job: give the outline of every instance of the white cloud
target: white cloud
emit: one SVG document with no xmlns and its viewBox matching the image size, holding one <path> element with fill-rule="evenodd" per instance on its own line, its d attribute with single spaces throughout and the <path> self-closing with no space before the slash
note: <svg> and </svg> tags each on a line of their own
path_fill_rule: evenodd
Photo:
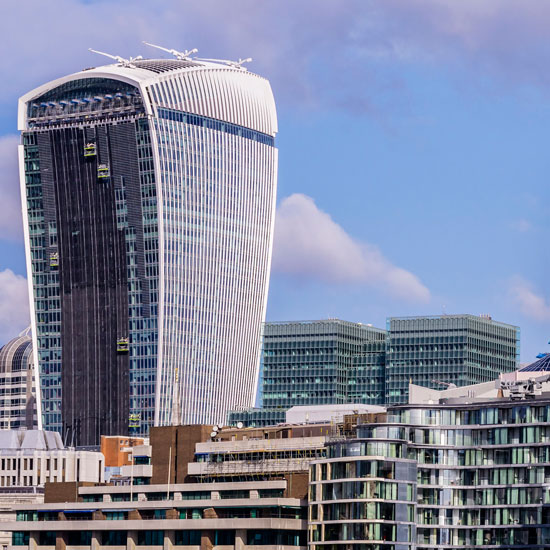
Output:
<svg viewBox="0 0 550 550">
<path fill-rule="evenodd" d="M 312 198 L 302 194 L 293 194 L 282 201 L 277 211 L 273 257 L 273 270 L 305 280 L 319 280 L 327 283 L 369 285 L 380 288 L 394 296 L 412 301 L 427 302 L 430 297 L 429 291 L 415 275 L 406 270 L 396 266 L 386 259 L 376 246 L 354 240 L 351 236 L 326 213 L 319 209 Z"/>
<path fill-rule="evenodd" d="M 529 231 L 533 229 L 533 225 L 532 224 L 529 220 L 525 219 L 520 219 L 513 222 L 512 221 L 511 227 L 518 232 L 523 233 L 529 232 Z"/>
<path fill-rule="evenodd" d="M 198 47 L 201 56 L 254 57 L 251 69 L 268 77 L 273 84 L 279 102 L 287 100 L 295 106 L 307 105 L 367 110 L 375 109 L 382 94 L 384 105 L 394 88 L 402 94 L 404 80 L 399 73 L 385 74 L 379 67 L 380 59 L 437 63 L 446 67 L 455 60 L 473 67 L 473 82 L 477 75 L 505 75 L 521 83 L 550 84 L 546 69 L 550 55 L 546 46 L 550 22 L 550 6 L 547 1 L 503 2 L 499 0 L 328 0 L 281 0 L 274 2 L 207 0 L 203 2 L 134 0 L 130 11 L 126 2 L 107 0 L 94 1 L 56 0 L 54 9 L 44 10 L 44 0 L 13 1 L 0 20 L 0 34 L 9 54 L 0 57 L 0 73 L 7 76 L 0 90 L 0 100 L 14 107 L 17 96 L 38 84 L 85 67 L 109 62 L 86 51 L 91 47 L 125 56 L 141 54 L 151 56 L 160 55 L 140 42 L 146 40 L 181 49 Z"/>
<path fill-rule="evenodd" d="M 15 337 L 25 328 L 30 324 L 27 280 L 23 277 L 14 273 L 9 269 L 5 269 L 4 271 L 0 271 L 0 345 Z"/>
<path fill-rule="evenodd" d="M 20 190 L 18 170 L 17 147 L 19 140 L 16 136 L 8 135 L 0 138 L 0 239 L 17 240 L 22 240 L 23 230 L 20 197 Z"/>
<path fill-rule="evenodd" d="M 534 290 L 532 284 L 519 276 L 513 278 L 510 283 L 509 289 L 511 297 L 514 302 L 525 316 L 538 321 L 546 321 L 550 320 L 550 304 L 545 297 Z"/>
</svg>

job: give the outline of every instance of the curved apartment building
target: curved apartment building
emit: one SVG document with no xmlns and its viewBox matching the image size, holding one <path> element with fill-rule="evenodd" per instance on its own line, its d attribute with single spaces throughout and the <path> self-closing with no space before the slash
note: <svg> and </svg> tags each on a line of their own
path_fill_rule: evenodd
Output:
<svg viewBox="0 0 550 550">
<path fill-rule="evenodd" d="M 21 183 L 35 360 L 39 370 L 43 427 L 60 431 L 67 443 L 98 444 L 100 435 L 127 433 L 129 424 L 136 433 L 145 433 L 152 424 L 224 422 L 227 410 L 252 406 L 256 392 L 262 324 L 266 307 L 275 209 L 277 152 L 273 144 L 277 128 L 275 105 L 268 81 L 237 66 L 187 59 L 159 59 L 125 62 L 86 70 L 46 83 L 20 98 L 19 110 Z"/>
<path fill-rule="evenodd" d="M 309 538 L 311 550 L 410 550 L 482 548 L 517 549 L 522 548 L 541 549 L 550 546 L 550 402 L 547 397 L 529 401 L 515 401 L 504 399 L 476 403 L 466 398 L 462 404 L 420 405 L 397 406 L 388 409 L 385 421 L 358 425 L 356 437 L 329 442 L 326 459 L 314 461 L 310 471 Z"/>
</svg>

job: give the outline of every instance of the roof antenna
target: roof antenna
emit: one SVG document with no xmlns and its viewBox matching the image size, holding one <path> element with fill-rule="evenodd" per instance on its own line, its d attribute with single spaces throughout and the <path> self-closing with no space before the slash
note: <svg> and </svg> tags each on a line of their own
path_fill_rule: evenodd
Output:
<svg viewBox="0 0 550 550">
<path fill-rule="evenodd" d="M 99 51 L 89 48 L 89 51 L 108 57 L 117 61 L 120 66 L 132 68 L 136 68 L 133 62 L 144 58 L 141 55 L 136 57 L 130 57 L 129 60 L 116 55 L 112 55 L 104 52 Z"/>
<path fill-rule="evenodd" d="M 237 61 L 219 59 L 199 58 L 195 58 L 200 61 L 205 61 L 222 63 L 234 68 L 246 71 L 247 69 L 241 65 L 246 63 L 252 62 L 252 58 L 247 58 L 243 59 L 241 58 Z"/>
<path fill-rule="evenodd" d="M 199 49 L 195 48 L 188 50 L 180 51 L 173 49 L 166 48 L 164 47 L 143 41 L 143 43 L 149 46 L 169 53 L 179 60 L 191 60 L 191 54 L 197 53 Z"/>
</svg>

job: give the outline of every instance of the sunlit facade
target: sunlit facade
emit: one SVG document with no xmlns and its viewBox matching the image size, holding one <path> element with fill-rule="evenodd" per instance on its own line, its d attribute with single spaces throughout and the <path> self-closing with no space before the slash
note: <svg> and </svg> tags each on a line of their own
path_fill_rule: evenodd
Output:
<svg viewBox="0 0 550 550">
<path fill-rule="evenodd" d="M 550 544 L 550 402 L 547 394 L 541 398 L 519 401 L 499 397 L 487 402 L 469 402 L 471 398 L 456 399 L 457 404 L 405 405 L 388 408 L 386 416 L 357 426 L 357 433 L 347 439 L 341 438 L 328 442 L 327 458 L 312 462 L 310 474 L 309 542 L 311 550 L 338 550 L 344 545 L 352 550 L 432 550 L 444 548 L 497 548 L 509 550 L 516 548 L 548 548 Z"/>
<path fill-rule="evenodd" d="M 224 422 L 227 409 L 252 406 L 256 392 L 262 324 L 266 306 L 275 208 L 277 151 L 273 145 L 277 127 L 275 105 L 268 81 L 241 68 L 192 60 L 142 60 L 90 69 L 48 83 L 21 97 L 19 110 L 21 182 L 33 333 L 41 384 L 44 427 L 62 432 L 69 443 L 98 443 L 100 434 L 127 433 L 129 422 L 135 432 L 145 433 L 152 424 Z"/>
</svg>

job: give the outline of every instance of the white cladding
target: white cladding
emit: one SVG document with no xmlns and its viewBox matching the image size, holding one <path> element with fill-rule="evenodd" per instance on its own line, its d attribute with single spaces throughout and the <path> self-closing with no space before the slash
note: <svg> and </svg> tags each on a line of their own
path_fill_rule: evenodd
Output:
<svg viewBox="0 0 550 550">
<path fill-rule="evenodd" d="M 276 200 L 277 150 L 268 140 L 251 137 L 249 130 L 273 139 L 277 131 L 276 109 L 270 85 L 266 79 L 245 70 L 219 64 L 193 61 L 190 65 L 156 74 L 142 65 L 135 67 L 112 65 L 87 70 L 55 80 L 28 93 L 20 99 L 18 129 L 27 130 L 26 104 L 42 94 L 69 81 L 87 78 L 117 79 L 139 88 L 149 118 L 157 186 L 159 273 L 158 347 L 155 407 L 155 425 L 198 423 L 225 423 L 227 410 L 251 407 L 254 403 L 258 380 L 262 325 L 266 312 Z M 242 131 L 215 124 L 189 124 L 184 117 L 171 119 L 166 116 L 166 109 L 193 114 L 242 127 Z"/>
<path fill-rule="evenodd" d="M 286 412 L 286 422 L 290 424 L 296 424 L 322 422 L 332 422 L 337 423 L 343 421 L 345 415 L 376 413 L 385 412 L 386 409 L 381 406 L 356 403 L 352 404 L 339 404 L 317 405 L 294 406 Z"/>
<path fill-rule="evenodd" d="M 20 487 L 43 486 L 45 482 L 79 481 L 86 482 L 104 482 L 104 457 L 102 453 L 91 451 L 77 451 L 63 446 L 60 435 L 56 432 L 37 430 L 0 430 L 0 487 Z"/>
</svg>

